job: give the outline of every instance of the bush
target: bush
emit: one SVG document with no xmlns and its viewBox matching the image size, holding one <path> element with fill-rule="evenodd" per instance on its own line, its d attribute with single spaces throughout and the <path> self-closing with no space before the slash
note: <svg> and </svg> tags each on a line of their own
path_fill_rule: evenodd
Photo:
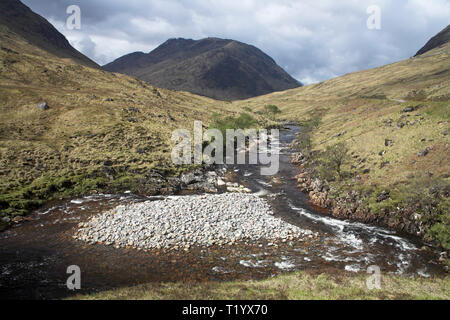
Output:
<svg viewBox="0 0 450 320">
<path fill-rule="evenodd" d="M 309 132 L 316 128 L 320 125 L 321 121 L 321 116 L 319 115 L 313 115 L 309 120 L 300 122 L 300 126 L 301 126 L 303 131 L 307 131 Z"/>
<path fill-rule="evenodd" d="M 301 152 L 304 156 L 308 156 L 309 157 L 311 151 L 312 145 L 310 133 L 305 131 L 301 131 L 297 136 L 295 148 L 296 149 Z"/>
<path fill-rule="evenodd" d="M 426 237 L 427 239 L 434 240 L 441 244 L 442 247 L 447 250 L 450 250 L 450 228 L 448 222 L 446 223 L 448 224 L 442 223 L 437 223 L 433 225 L 431 229 L 427 232 Z"/>
<path fill-rule="evenodd" d="M 346 163 L 349 159 L 348 151 L 349 151 L 345 143 L 341 142 L 331 146 L 327 146 L 326 150 L 320 154 L 319 161 L 318 172 L 321 176 L 323 178 L 327 180 L 332 180 L 337 173 L 338 178 L 341 179 L 343 178 L 343 173 L 342 168 Z"/>
<path fill-rule="evenodd" d="M 416 212 L 422 214 L 422 221 L 431 227 L 427 232 L 425 237 L 427 240 L 436 241 L 441 244 L 444 249 L 450 249 L 450 213 L 449 215 L 450 203 L 449 197 L 450 191 L 450 187 L 447 181 L 441 178 L 432 178 L 425 177 L 421 178 L 417 178 L 415 182 L 406 190 L 408 196 L 406 200 L 406 205 L 416 208 Z"/>
<path fill-rule="evenodd" d="M 265 112 L 269 114 L 274 114 L 272 115 L 280 114 L 281 112 L 281 110 L 275 105 L 266 105 L 264 108 Z"/>
<path fill-rule="evenodd" d="M 217 129 L 222 132 L 225 138 L 227 128 L 228 129 L 232 129 L 236 130 L 239 129 L 243 129 L 243 130 L 255 127 L 258 123 L 252 116 L 246 113 L 242 113 L 237 117 L 227 116 L 229 117 L 222 117 L 220 114 L 214 113 L 212 117 L 212 121 L 209 127 L 211 129 Z"/>
</svg>

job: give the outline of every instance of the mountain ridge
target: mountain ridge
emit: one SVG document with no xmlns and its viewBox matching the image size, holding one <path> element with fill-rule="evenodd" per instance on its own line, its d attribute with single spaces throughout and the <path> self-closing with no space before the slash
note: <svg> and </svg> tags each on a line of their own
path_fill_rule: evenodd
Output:
<svg viewBox="0 0 450 320">
<path fill-rule="evenodd" d="M 302 84 L 295 80 L 280 67 L 276 63 L 273 59 L 256 47 L 234 40 L 209 37 L 204 39 L 198 40 L 174 38 L 168 40 L 152 51 L 147 54 L 140 52 L 134 52 L 119 58 L 104 66 L 105 70 L 131 75 L 157 86 L 173 90 L 181 90 L 221 100 L 239 100 L 278 91 L 300 87 Z"/>
<path fill-rule="evenodd" d="M 5 34 L 12 33 L 19 36 L 28 42 L 33 46 L 46 51 L 60 58 L 68 58 L 73 60 L 78 63 L 89 67 L 100 68 L 99 65 L 72 47 L 69 42 L 54 26 L 41 16 L 35 13 L 28 7 L 18 0 L 2 0 L 0 3 L 0 26 L 7 29 L 3 37 L 14 38 L 14 36 L 10 37 Z"/>
<path fill-rule="evenodd" d="M 450 25 L 449 25 L 441 31 L 430 39 L 416 54 L 415 56 L 421 55 L 431 50 L 443 45 L 448 42 L 450 42 Z"/>
</svg>

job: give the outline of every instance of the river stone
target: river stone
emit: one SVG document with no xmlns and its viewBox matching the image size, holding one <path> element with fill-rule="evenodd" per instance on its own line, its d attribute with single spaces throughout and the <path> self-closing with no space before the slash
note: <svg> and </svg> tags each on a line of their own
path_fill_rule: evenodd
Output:
<svg viewBox="0 0 450 320">
<path fill-rule="evenodd" d="M 298 239 L 313 233 L 302 229 L 273 216 L 273 212 L 267 201 L 254 195 L 238 193 L 226 193 L 214 195 L 172 196 L 160 201 L 148 201 L 143 203 L 122 205 L 93 218 L 87 223 L 81 224 L 75 238 L 82 241 L 89 239 L 99 243 L 110 241 L 116 247 L 131 247 L 150 250 L 159 248 L 172 249 L 179 248 L 183 250 L 187 248 L 235 243 L 239 241 L 256 242 L 262 239 L 273 241 L 285 239 Z"/>
</svg>

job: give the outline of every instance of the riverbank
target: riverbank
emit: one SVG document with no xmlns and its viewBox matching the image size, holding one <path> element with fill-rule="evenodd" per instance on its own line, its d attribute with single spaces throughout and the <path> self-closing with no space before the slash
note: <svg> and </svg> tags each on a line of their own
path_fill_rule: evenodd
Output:
<svg viewBox="0 0 450 320">
<path fill-rule="evenodd" d="M 308 194 L 311 204 L 315 206 L 333 217 L 343 220 L 348 220 L 360 222 L 367 224 L 374 224 L 379 226 L 413 235 L 422 238 L 426 238 L 427 232 L 432 226 L 426 224 L 421 220 L 422 216 L 415 212 L 414 208 L 397 207 L 395 210 L 383 210 L 376 215 L 363 205 L 363 200 L 358 192 L 354 191 L 347 193 L 345 197 L 337 197 L 330 192 L 331 188 L 327 183 L 317 178 L 312 177 L 311 173 L 302 165 L 298 165 L 300 172 L 295 178 L 300 191 Z M 448 263 L 447 251 L 443 250 L 438 261 L 444 264 Z M 430 247 L 438 248 L 440 244 L 434 243 L 429 243 Z M 298 163 L 298 154 L 293 156 L 293 163 Z M 423 246 L 420 250 L 430 250 L 428 246 Z"/>
<path fill-rule="evenodd" d="M 368 160 L 354 151 L 346 144 L 341 142 L 333 145 L 327 146 L 325 150 L 315 150 L 311 142 L 313 135 L 320 127 L 321 117 L 317 116 L 314 121 L 305 122 L 302 130 L 291 145 L 297 151 L 291 155 L 291 163 L 297 166 L 299 172 L 294 178 L 300 191 L 308 195 L 310 204 L 332 217 L 342 220 L 347 220 L 375 225 L 409 235 L 420 238 L 426 243 L 420 249 L 424 251 L 435 250 L 440 250 L 439 262 L 449 269 L 448 251 L 450 244 L 448 237 L 448 229 L 446 225 L 448 217 L 449 192 L 448 183 L 441 177 L 435 177 L 430 172 L 427 177 L 410 175 L 408 183 L 403 182 L 395 187 L 388 185 L 389 180 L 379 184 L 371 181 L 373 168 Z M 389 161 L 381 164 L 381 167 L 389 165 Z"/>
<path fill-rule="evenodd" d="M 386 275 L 382 275 L 381 282 L 381 289 L 368 290 L 366 282 L 370 275 L 358 275 L 342 272 L 315 274 L 308 272 L 296 272 L 258 281 L 209 282 L 203 283 L 151 283 L 143 285 L 118 289 L 104 292 L 76 296 L 71 298 L 77 300 L 108 300 L 112 299 L 135 300 L 278 300 L 394 300 L 450 300 L 450 294 L 448 290 L 450 283 L 450 277 L 428 279 Z"/>
<path fill-rule="evenodd" d="M 0 232 L 28 221 L 32 219 L 28 214 L 38 207 L 46 207 L 46 204 L 53 202 L 76 197 L 93 196 L 100 194 L 120 194 L 126 191 L 142 197 L 164 196 L 184 194 L 217 193 L 221 190 L 225 190 L 229 187 L 222 180 L 226 172 L 226 168 L 219 168 L 215 166 L 199 166 L 186 169 L 186 171 L 177 175 L 171 174 L 162 170 L 150 169 L 138 175 L 134 175 L 130 172 L 127 177 L 118 177 L 117 169 L 111 163 L 107 161 L 100 174 L 104 176 L 100 180 L 95 177 L 88 177 L 73 175 L 63 178 L 54 183 L 46 184 L 46 188 L 54 190 L 25 210 L 9 214 L 4 214 L 0 220 Z M 76 184 L 82 184 L 82 188 L 78 188 Z M 29 190 L 34 189 L 35 185 L 31 185 Z"/>
</svg>

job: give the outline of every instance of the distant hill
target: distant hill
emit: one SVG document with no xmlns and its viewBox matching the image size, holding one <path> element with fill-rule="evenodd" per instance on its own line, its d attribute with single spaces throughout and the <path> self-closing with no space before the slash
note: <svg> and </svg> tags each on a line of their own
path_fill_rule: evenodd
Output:
<svg viewBox="0 0 450 320">
<path fill-rule="evenodd" d="M 417 52 L 415 56 L 417 56 L 425 53 L 446 43 L 450 41 L 450 25 L 449 25 L 426 43 L 424 47 L 423 47 Z"/>
<path fill-rule="evenodd" d="M 174 92 L 153 87 L 143 81 L 124 75 L 107 72 L 99 68 L 86 67 L 96 65 L 70 46 L 62 35 L 47 22 L 17 1 L 0 0 L 0 219 L 0 231 L 12 224 L 12 219 L 17 218 L 49 200 L 101 191 L 110 192 L 130 190 L 137 193 L 154 194 L 163 188 L 173 188 L 166 179 L 161 180 L 155 172 L 176 176 L 188 167 L 175 166 L 171 159 L 172 142 L 171 138 L 173 130 L 191 127 L 194 120 L 199 120 L 209 126 L 213 113 L 230 116 L 244 111 L 235 105 L 184 92 Z M 252 114 L 262 124 L 266 123 L 262 115 Z M 40 107 L 45 102 L 47 107 Z"/>
<path fill-rule="evenodd" d="M 18 0 L 0 0 L 0 24 L 2 40 L 6 40 L 12 36 L 7 34 L 12 33 L 21 37 L 32 45 L 48 52 L 60 58 L 69 58 L 82 65 L 99 68 L 97 64 L 73 48 L 65 37 L 45 19 L 34 12 Z"/>
<path fill-rule="evenodd" d="M 148 82 L 155 86 L 175 90 L 182 90 L 221 100 L 234 100 L 248 98 L 279 91 L 300 87 L 301 83 L 294 79 L 276 64 L 274 60 L 257 48 L 237 41 L 214 38 L 208 38 L 197 41 L 179 38 L 169 40 L 148 54 L 137 52 L 126 55 L 104 66 L 105 70 L 131 75 Z"/>
</svg>

